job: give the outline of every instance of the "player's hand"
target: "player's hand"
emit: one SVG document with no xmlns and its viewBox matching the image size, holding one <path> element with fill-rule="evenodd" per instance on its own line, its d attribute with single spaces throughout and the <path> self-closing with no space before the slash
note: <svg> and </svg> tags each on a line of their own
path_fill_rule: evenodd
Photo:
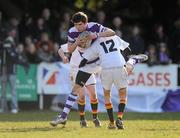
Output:
<svg viewBox="0 0 180 138">
<path fill-rule="evenodd" d="M 64 64 L 69 63 L 69 60 L 67 56 L 64 56 L 63 59 L 62 59 Z"/>
<path fill-rule="evenodd" d="M 89 40 L 92 40 L 97 38 L 98 36 L 98 34 L 96 33 L 91 33 L 88 37 Z"/>
</svg>

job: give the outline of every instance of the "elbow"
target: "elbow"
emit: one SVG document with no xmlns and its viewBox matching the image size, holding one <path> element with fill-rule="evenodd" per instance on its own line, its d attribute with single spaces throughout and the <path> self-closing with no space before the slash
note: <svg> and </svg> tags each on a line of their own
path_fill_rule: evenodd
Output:
<svg viewBox="0 0 180 138">
<path fill-rule="evenodd" d="M 74 49 L 72 44 L 68 44 L 68 47 L 67 48 L 69 53 L 73 53 L 75 49 Z"/>
<path fill-rule="evenodd" d="M 59 55 L 61 52 L 61 48 L 59 48 L 58 51 Z"/>
<path fill-rule="evenodd" d="M 70 52 L 71 54 L 74 50 L 70 47 L 68 47 L 69 54 Z"/>
<path fill-rule="evenodd" d="M 110 36 L 112 36 L 116 35 L 116 32 L 113 30 L 109 28 L 108 27 L 108 32 Z"/>
<path fill-rule="evenodd" d="M 116 32 L 112 30 L 111 29 L 112 33 L 112 36 L 116 35 Z"/>
<path fill-rule="evenodd" d="M 59 51 L 58 52 L 58 53 L 60 57 L 63 52 L 61 48 L 57 50 Z"/>
</svg>

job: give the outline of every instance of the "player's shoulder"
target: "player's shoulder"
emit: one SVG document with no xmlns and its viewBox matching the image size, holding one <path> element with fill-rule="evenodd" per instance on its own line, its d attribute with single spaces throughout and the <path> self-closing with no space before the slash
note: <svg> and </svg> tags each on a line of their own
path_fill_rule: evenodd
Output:
<svg viewBox="0 0 180 138">
<path fill-rule="evenodd" d="M 79 31 L 74 27 L 71 27 L 68 31 L 68 33 L 77 32 Z"/>
<path fill-rule="evenodd" d="M 72 38 L 73 39 L 77 38 L 80 33 L 75 27 L 73 27 L 69 29 L 68 32 L 68 38 Z"/>
<path fill-rule="evenodd" d="M 129 43 L 127 42 L 120 37 L 116 35 L 115 34 L 115 39 L 122 43 Z"/>
<path fill-rule="evenodd" d="M 111 36 L 111 38 L 118 39 L 122 39 L 118 36 L 116 35 L 112 35 L 114 36 Z"/>
<path fill-rule="evenodd" d="M 117 40 L 117 41 L 121 41 L 122 40 L 119 36 L 115 35 L 113 36 L 111 36 L 110 39 Z"/>
<path fill-rule="evenodd" d="M 118 37 L 120 36 L 113 35 L 115 36 L 103 37 L 99 37 L 95 40 L 93 44 L 96 45 L 101 43 L 102 42 L 110 41 L 113 40 L 115 42 L 121 42 L 120 38 Z"/>
<path fill-rule="evenodd" d="M 119 36 L 115 35 L 111 36 L 105 37 L 99 37 L 100 42 L 101 41 L 113 39 L 120 39 Z"/>
</svg>

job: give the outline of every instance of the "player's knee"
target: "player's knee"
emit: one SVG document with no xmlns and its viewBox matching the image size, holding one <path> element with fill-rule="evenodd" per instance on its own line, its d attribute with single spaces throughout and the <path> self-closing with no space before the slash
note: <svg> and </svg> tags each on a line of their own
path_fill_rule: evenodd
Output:
<svg viewBox="0 0 180 138">
<path fill-rule="evenodd" d="M 96 91 L 91 91 L 93 92 L 89 94 L 90 98 L 91 99 L 95 99 L 93 100 L 97 99 L 97 96 Z"/>
<path fill-rule="evenodd" d="M 104 92 L 104 97 L 105 103 L 110 103 L 111 101 L 111 97 L 110 92 Z"/>
<path fill-rule="evenodd" d="M 119 95 L 124 97 L 125 95 L 126 97 L 127 92 L 127 88 L 126 87 L 124 88 L 120 88 L 119 91 Z"/>
<path fill-rule="evenodd" d="M 121 88 L 119 91 L 120 103 L 126 103 L 127 101 L 127 93 L 126 88 Z"/>
<path fill-rule="evenodd" d="M 95 94 L 91 95 L 90 94 L 90 99 L 95 100 L 97 99 L 97 95 Z"/>
<path fill-rule="evenodd" d="M 79 94 L 79 100 L 84 101 L 85 101 L 85 95 L 83 94 Z"/>
<path fill-rule="evenodd" d="M 74 91 L 72 92 L 78 91 L 79 94 L 81 87 L 81 86 L 77 84 L 76 83 L 73 87 L 72 91 Z"/>
<path fill-rule="evenodd" d="M 134 66 L 129 63 L 126 63 L 126 67 L 125 67 L 128 74 L 128 75 L 132 73 L 134 68 Z"/>
<path fill-rule="evenodd" d="M 127 102 L 127 97 L 125 98 L 120 98 L 119 102 L 122 103 L 126 104 Z"/>
<path fill-rule="evenodd" d="M 77 90 L 80 86 L 76 84 L 73 86 L 73 90 Z"/>
<path fill-rule="evenodd" d="M 85 102 L 85 96 L 79 96 L 79 97 L 78 101 L 83 102 Z"/>
</svg>

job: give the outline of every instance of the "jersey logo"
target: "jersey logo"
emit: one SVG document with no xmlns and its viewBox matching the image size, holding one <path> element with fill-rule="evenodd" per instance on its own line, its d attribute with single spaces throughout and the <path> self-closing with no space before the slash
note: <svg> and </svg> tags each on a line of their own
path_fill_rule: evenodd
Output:
<svg viewBox="0 0 180 138">
<path fill-rule="evenodd" d="M 85 84 L 82 80 L 80 83 L 84 86 Z"/>
</svg>

